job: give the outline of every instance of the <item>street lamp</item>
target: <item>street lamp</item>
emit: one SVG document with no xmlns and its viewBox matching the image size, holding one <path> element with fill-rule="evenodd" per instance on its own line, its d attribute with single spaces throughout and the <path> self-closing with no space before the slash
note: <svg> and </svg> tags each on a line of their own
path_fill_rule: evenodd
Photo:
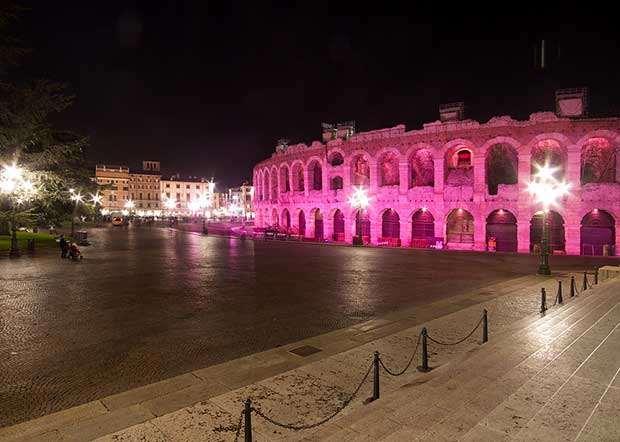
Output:
<svg viewBox="0 0 620 442">
<path fill-rule="evenodd" d="M 366 210 L 370 203 L 370 199 L 367 194 L 366 190 L 362 186 L 354 188 L 352 195 L 349 198 L 349 204 L 355 209 L 362 211 Z M 356 221 L 356 234 L 353 240 L 353 245 L 363 245 L 362 231 L 358 237 L 357 226 L 357 218 Z"/>
<path fill-rule="evenodd" d="M 20 205 L 33 198 L 36 193 L 35 185 L 26 178 L 26 171 L 14 163 L 11 165 L 3 165 L 0 171 L 0 194 L 6 196 L 10 203 L 11 209 L 11 216 L 10 229 L 11 233 L 10 250 L 9 256 L 14 257 L 20 256 L 19 246 L 17 239 L 16 206 Z"/>
<path fill-rule="evenodd" d="M 75 236 L 75 218 L 77 215 L 77 208 L 79 204 L 79 203 L 83 201 L 83 197 L 81 193 L 77 192 L 73 189 L 69 189 L 70 194 L 70 198 L 74 203 L 74 204 L 71 221 L 71 237 L 74 238 Z"/>
<path fill-rule="evenodd" d="M 568 194 L 570 187 L 570 183 L 556 179 L 554 175 L 557 169 L 546 164 L 542 166 L 536 164 L 537 171 L 532 180 L 528 185 L 527 191 L 535 198 L 535 202 L 542 205 L 542 232 L 540 257 L 538 273 L 542 275 L 550 275 L 549 257 L 550 253 L 549 248 L 549 237 L 548 214 L 550 206 L 557 205 L 559 198 Z"/>
</svg>

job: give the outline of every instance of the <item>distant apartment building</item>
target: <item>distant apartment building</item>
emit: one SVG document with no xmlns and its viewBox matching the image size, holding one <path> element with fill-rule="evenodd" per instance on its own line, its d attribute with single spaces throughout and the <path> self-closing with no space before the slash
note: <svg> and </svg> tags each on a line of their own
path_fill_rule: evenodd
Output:
<svg viewBox="0 0 620 442">
<path fill-rule="evenodd" d="M 153 211 L 152 216 L 161 210 L 160 191 L 160 181 L 161 177 L 160 166 L 160 162 L 156 161 L 142 161 L 142 171 L 138 172 L 131 172 L 129 175 L 129 190 L 130 198 L 133 202 L 134 210 L 139 211 L 143 211 L 149 214 L 149 211 Z"/>
<path fill-rule="evenodd" d="M 227 207 L 230 215 L 237 216 L 242 216 L 246 219 L 254 219 L 254 214 L 252 200 L 253 200 L 254 188 L 245 181 L 241 186 L 228 189 Z"/>
<path fill-rule="evenodd" d="M 201 213 L 209 210 L 213 208 L 213 198 L 214 184 L 203 177 L 182 177 L 177 174 L 165 179 L 160 179 L 160 197 L 162 206 L 166 213 L 181 215 L 189 215 L 193 213 Z"/>
<path fill-rule="evenodd" d="M 130 175 L 128 167 L 115 165 L 97 165 L 95 169 L 95 179 L 100 188 L 99 192 L 102 197 L 101 203 L 103 211 L 114 212 L 122 211 L 126 202 L 129 200 L 129 187 Z"/>
</svg>

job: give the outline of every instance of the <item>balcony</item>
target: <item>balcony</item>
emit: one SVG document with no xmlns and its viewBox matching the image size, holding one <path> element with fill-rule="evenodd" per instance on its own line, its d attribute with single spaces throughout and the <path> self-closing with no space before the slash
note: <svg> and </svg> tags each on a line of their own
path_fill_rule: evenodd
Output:
<svg viewBox="0 0 620 442">
<path fill-rule="evenodd" d="M 620 183 L 589 183 L 582 186 L 579 191 L 575 192 L 578 196 L 579 192 L 580 192 L 582 201 L 592 202 L 596 201 L 617 202 L 620 198 Z"/>
<path fill-rule="evenodd" d="M 434 198 L 434 186 L 417 186 L 409 189 L 407 194 L 408 198 L 408 201 L 413 202 L 432 202 Z"/>
<path fill-rule="evenodd" d="M 473 190 L 473 186 L 469 185 L 456 186 L 454 185 L 446 185 L 444 188 L 444 201 L 473 201 L 473 196 L 474 192 Z"/>
<path fill-rule="evenodd" d="M 517 201 L 519 193 L 517 184 L 498 184 L 498 193 L 495 195 L 491 195 L 487 193 L 486 198 L 487 201 Z"/>
</svg>

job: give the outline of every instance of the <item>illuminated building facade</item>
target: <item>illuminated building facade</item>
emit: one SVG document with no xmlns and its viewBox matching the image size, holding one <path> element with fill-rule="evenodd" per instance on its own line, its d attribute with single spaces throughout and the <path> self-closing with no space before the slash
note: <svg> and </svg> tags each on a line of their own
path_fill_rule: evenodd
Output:
<svg viewBox="0 0 620 442">
<path fill-rule="evenodd" d="M 556 92 L 556 112 L 538 112 L 521 122 L 506 116 L 495 117 L 484 123 L 465 119 L 462 103 L 441 106 L 439 121 L 426 124 L 419 130 L 406 130 L 404 125 L 361 133 L 328 126 L 322 142 L 316 141 L 309 146 L 280 144 L 270 158 L 257 164 L 253 169 L 254 203 L 257 227 L 277 226 L 307 238 L 348 243 L 356 241 L 368 244 L 407 247 L 441 247 L 458 250 L 489 250 L 530 253 L 538 249 L 542 234 L 542 213 L 527 191 L 528 183 L 539 165 L 547 164 L 554 169 L 555 178 L 571 183 L 570 193 L 549 211 L 550 245 L 555 254 L 618 255 L 615 245 L 620 239 L 617 225 L 620 214 L 620 118 L 588 118 L 586 90 L 565 90 Z M 369 199 L 367 208 L 350 203 L 357 191 Z"/>
</svg>

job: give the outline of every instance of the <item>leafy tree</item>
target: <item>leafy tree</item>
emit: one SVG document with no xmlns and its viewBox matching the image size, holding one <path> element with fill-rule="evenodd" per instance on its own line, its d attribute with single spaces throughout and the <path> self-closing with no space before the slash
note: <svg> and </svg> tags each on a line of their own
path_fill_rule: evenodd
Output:
<svg viewBox="0 0 620 442">
<path fill-rule="evenodd" d="M 18 224 L 37 224 L 41 225 L 58 224 L 72 212 L 73 205 L 68 196 L 68 189 L 72 187 L 84 191 L 94 188 L 84 161 L 83 153 L 89 139 L 72 132 L 55 128 L 50 121 L 52 116 L 64 110 L 72 104 L 74 97 L 67 92 L 67 87 L 63 84 L 47 80 L 18 78 L 18 63 L 29 51 L 11 34 L 11 28 L 18 20 L 20 10 L 15 5 L 5 4 L 0 8 L 0 163 L 5 165 L 15 163 L 26 170 L 37 188 L 36 197 L 26 203 L 18 204 L 6 197 L 0 200 L 0 218 L 6 221 L 10 213 Z"/>
</svg>

